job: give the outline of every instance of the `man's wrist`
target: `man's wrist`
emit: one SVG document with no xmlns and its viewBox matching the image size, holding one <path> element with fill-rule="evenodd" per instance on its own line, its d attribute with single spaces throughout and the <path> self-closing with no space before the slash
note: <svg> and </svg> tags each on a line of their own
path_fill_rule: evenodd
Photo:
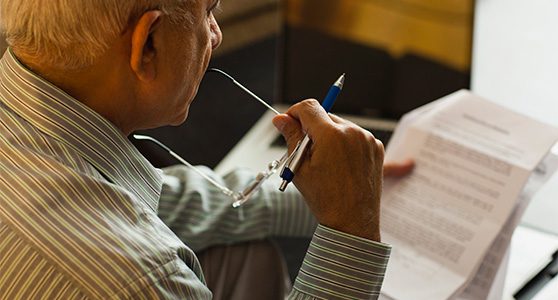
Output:
<svg viewBox="0 0 558 300">
<path fill-rule="evenodd" d="M 376 242 L 381 242 L 381 238 L 379 222 L 379 216 L 373 216 L 365 217 L 355 214 L 355 216 L 351 218 L 343 217 L 338 217 L 331 220 L 319 220 L 320 224 L 329 228 L 342 232 L 355 236 Z M 366 222 L 361 221 L 366 219 Z"/>
</svg>

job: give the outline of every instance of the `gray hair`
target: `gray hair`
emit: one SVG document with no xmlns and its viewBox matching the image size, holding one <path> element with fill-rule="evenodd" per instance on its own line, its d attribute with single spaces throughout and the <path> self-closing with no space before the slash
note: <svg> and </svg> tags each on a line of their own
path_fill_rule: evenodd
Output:
<svg viewBox="0 0 558 300">
<path fill-rule="evenodd" d="M 168 14 L 174 22 L 192 17 L 181 4 L 190 0 L 0 0 L 0 25 L 8 43 L 16 53 L 20 52 L 33 57 L 36 61 L 58 69 L 73 70 L 84 68 L 90 65 L 109 48 L 110 44 L 124 31 L 127 25 L 149 9 L 159 9 Z"/>
</svg>

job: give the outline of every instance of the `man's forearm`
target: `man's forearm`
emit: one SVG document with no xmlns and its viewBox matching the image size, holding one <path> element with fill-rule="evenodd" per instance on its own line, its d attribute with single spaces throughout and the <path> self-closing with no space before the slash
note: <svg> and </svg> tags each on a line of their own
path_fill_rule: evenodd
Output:
<svg viewBox="0 0 558 300">
<path fill-rule="evenodd" d="M 167 177 L 163 190 L 159 206 L 159 216 L 188 246 L 197 251 L 213 245 L 238 242 L 263 238 L 271 236 L 296 236 L 311 237 L 317 225 L 315 220 L 300 195 L 295 192 L 280 193 L 273 184 L 265 184 L 257 194 L 240 208 L 232 208 L 230 198 L 224 195 L 195 173 L 181 165 L 165 169 Z M 210 169 L 205 169 L 207 173 L 231 188 L 241 188 L 252 179 L 254 173 L 245 171 L 234 172 L 223 178 L 218 177 Z"/>
</svg>

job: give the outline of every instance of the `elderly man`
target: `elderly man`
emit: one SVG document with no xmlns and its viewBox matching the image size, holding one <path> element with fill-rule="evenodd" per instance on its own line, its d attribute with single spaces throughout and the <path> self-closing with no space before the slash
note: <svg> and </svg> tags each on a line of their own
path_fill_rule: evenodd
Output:
<svg viewBox="0 0 558 300">
<path fill-rule="evenodd" d="M 292 147 L 307 132 L 314 144 L 294 182 L 308 203 L 291 194 L 281 194 L 266 188 L 240 211 L 230 207 L 229 200 L 188 169 L 176 167 L 161 171 L 153 168 L 125 138 L 134 130 L 183 123 L 213 51 L 221 42 L 221 33 L 213 14 L 219 0 L 99 0 L 93 1 L 63 0 L 0 0 L 1 23 L 10 47 L 0 62 L 0 299 L 81 299 L 118 298 L 203 299 L 212 297 L 212 290 L 222 298 L 247 297 L 246 293 L 232 291 L 238 286 L 245 291 L 262 289 L 258 282 L 243 280 L 239 273 L 217 274 L 227 266 L 218 263 L 204 269 L 210 289 L 194 251 L 213 245 L 255 240 L 274 235 L 313 235 L 313 240 L 290 296 L 295 299 L 330 298 L 375 298 L 379 292 L 390 250 L 389 246 L 379 243 L 379 210 L 384 147 L 372 135 L 352 124 L 334 116 L 328 116 L 313 99 L 301 102 L 273 121 Z M 231 185 L 246 182 L 245 174 L 235 173 L 223 180 Z M 409 165 L 386 168 L 386 173 L 405 173 Z M 271 293 L 281 297 L 281 291 L 269 289 Z M 257 277 L 266 277 L 252 269 Z"/>
</svg>

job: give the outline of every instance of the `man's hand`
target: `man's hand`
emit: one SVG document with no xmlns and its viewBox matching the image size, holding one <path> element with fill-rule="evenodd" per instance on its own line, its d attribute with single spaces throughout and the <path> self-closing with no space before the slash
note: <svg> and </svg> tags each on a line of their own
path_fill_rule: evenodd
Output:
<svg viewBox="0 0 558 300">
<path fill-rule="evenodd" d="M 409 159 L 399 162 L 384 162 L 383 171 L 383 176 L 386 177 L 400 177 L 404 176 L 408 174 L 413 170 L 414 166 L 414 161 Z"/>
<path fill-rule="evenodd" d="M 293 181 L 304 197 L 319 223 L 331 228 L 376 241 L 380 241 L 379 220 L 384 152 L 383 144 L 369 132 L 348 121 L 326 113 L 316 100 L 306 100 L 291 107 L 286 114 L 276 116 L 273 121 L 275 125 L 287 140 L 289 151 L 293 150 L 297 142 L 307 133 L 312 143 Z M 395 175 L 407 172 L 413 166 L 408 164 L 392 165 L 386 169 L 387 175 Z"/>
</svg>

